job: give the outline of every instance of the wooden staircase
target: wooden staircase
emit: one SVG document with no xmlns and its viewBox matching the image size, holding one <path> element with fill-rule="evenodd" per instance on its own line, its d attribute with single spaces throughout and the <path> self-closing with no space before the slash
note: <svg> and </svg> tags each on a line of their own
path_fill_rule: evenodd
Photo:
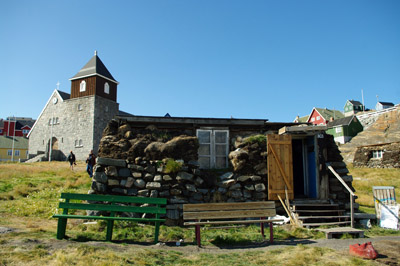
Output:
<svg viewBox="0 0 400 266">
<path fill-rule="evenodd" d="M 291 205 L 292 212 L 296 215 L 297 219 L 302 222 L 303 227 L 316 227 L 324 225 L 348 225 L 351 223 L 350 219 L 350 215 L 346 215 L 344 209 L 339 208 L 339 204 L 333 204 L 328 201 L 314 200 L 294 200 Z"/>
</svg>

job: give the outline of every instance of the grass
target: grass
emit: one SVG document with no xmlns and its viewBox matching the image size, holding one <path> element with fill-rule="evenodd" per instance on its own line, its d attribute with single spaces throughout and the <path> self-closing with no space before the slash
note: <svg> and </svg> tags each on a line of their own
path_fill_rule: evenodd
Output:
<svg viewBox="0 0 400 266">
<path fill-rule="evenodd" d="M 154 234 L 154 226 L 127 222 L 116 222 L 113 237 L 114 243 L 104 242 L 106 223 L 101 221 L 96 224 L 84 224 L 76 220 L 69 220 L 67 231 L 69 241 L 55 240 L 57 221 L 50 217 L 57 212 L 58 199 L 61 192 L 88 193 L 91 182 L 85 171 L 85 166 L 81 161 L 72 173 L 67 162 L 40 162 L 42 163 L 24 164 L 14 163 L 0 164 L 0 227 L 14 228 L 15 232 L 0 234 L 0 265 L 40 265 L 44 264 L 59 265 L 225 265 L 377 265 L 373 262 L 365 261 L 330 249 L 299 245 L 292 247 L 262 251 L 229 252 L 229 248 L 264 243 L 258 226 L 251 226 L 220 230 L 202 230 L 202 244 L 208 249 L 222 248 L 221 252 L 204 253 L 196 251 L 194 228 L 161 226 L 159 239 L 168 246 L 183 238 L 183 245 L 179 251 L 152 245 Z M 382 169 L 384 173 L 353 168 L 349 168 L 353 176 L 366 177 L 369 181 L 356 179 L 354 184 L 359 199 L 368 198 L 373 185 L 393 185 L 398 188 L 399 170 Z M 318 231 L 286 226 L 274 227 L 274 238 L 278 241 L 290 239 L 315 239 L 324 238 L 324 234 Z M 367 236 L 382 235 L 399 235 L 398 231 L 383 229 L 376 226 L 366 232 Z M 373 207 L 373 202 L 359 202 L 365 208 Z M 381 183 L 371 182 L 375 175 Z"/>
<path fill-rule="evenodd" d="M 383 168 L 385 169 L 369 168 L 364 167 L 362 168 L 355 168 L 351 165 L 346 166 L 348 167 L 350 173 L 349 174 L 353 176 L 353 186 L 356 190 L 357 197 L 356 202 L 360 204 L 360 210 L 367 213 L 375 213 L 375 209 L 374 204 L 372 188 L 374 186 L 394 186 L 398 194 L 400 191 L 400 169 L 393 169 Z"/>
</svg>

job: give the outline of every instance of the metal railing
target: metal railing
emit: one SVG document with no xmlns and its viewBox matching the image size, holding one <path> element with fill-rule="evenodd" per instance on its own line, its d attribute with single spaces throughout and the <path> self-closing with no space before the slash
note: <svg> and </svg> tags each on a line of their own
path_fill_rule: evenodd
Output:
<svg viewBox="0 0 400 266">
<path fill-rule="evenodd" d="M 345 182 L 340 176 L 333 168 L 329 163 L 326 163 L 326 165 L 328 168 L 334 175 L 342 184 L 350 194 L 350 202 L 351 220 L 351 227 L 354 228 L 354 198 L 355 194 L 353 192 L 348 186 Z"/>
</svg>

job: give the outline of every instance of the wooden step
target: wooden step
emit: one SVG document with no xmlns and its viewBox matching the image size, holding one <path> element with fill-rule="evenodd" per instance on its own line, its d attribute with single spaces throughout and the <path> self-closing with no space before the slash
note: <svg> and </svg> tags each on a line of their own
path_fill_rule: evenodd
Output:
<svg viewBox="0 0 400 266">
<path fill-rule="evenodd" d="M 334 213 L 339 212 L 345 212 L 345 210 L 297 210 L 296 213 L 325 213 L 336 212 Z"/>
<path fill-rule="evenodd" d="M 334 225 L 349 224 L 352 222 L 350 221 L 343 221 L 341 222 L 331 222 L 315 223 L 303 223 L 303 227 L 316 227 L 326 225 Z"/>
<path fill-rule="evenodd" d="M 341 215 L 339 216 L 300 216 L 296 218 L 301 219 L 335 219 L 346 218 L 350 218 L 350 216 L 345 215 Z"/>
<path fill-rule="evenodd" d="M 320 229 L 316 229 L 325 233 L 327 239 L 333 239 L 331 238 L 335 235 L 352 234 L 353 234 L 357 235 L 359 238 L 363 238 L 364 236 L 364 231 L 359 229 L 355 229 L 350 227 L 340 227 L 338 228 Z"/>
</svg>

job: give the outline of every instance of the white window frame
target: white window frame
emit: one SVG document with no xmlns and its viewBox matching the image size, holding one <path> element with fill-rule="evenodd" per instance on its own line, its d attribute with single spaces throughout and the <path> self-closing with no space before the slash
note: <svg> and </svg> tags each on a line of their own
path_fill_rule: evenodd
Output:
<svg viewBox="0 0 400 266">
<path fill-rule="evenodd" d="M 321 119 L 320 118 L 322 117 L 318 116 L 316 118 L 317 121 Z"/>
<path fill-rule="evenodd" d="M 7 150 L 7 156 L 12 156 L 12 150 Z"/>
<path fill-rule="evenodd" d="M 28 134 L 29 132 L 29 130 L 27 129 L 23 129 L 23 134 Z M 0 132 L 1 134 L 1 129 Z"/>
<path fill-rule="evenodd" d="M 84 79 L 82 82 L 81 80 L 80 87 L 80 92 L 85 92 L 86 90 L 86 82 Z"/>
<path fill-rule="evenodd" d="M 110 87 L 107 81 L 104 85 L 104 91 L 106 94 L 110 94 Z"/>
<path fill-rule="evenodd" d="M 311 122 L 314 122 L 315 120 L 315 118 L 313 116 L 311 119 Z"/>
<path fill-rule="evenodd" d="M 210 143 L 198 143 L 204 145 L 209 144 L 210 146 L 210 154 L 208 155 L 204 155 L 198 154 L 199 158 L 201 157 L 205 157 L 209 158 L 210 162 L 210 169 L 214 169 L 216 168 L 216 164 L 217 158 L 225 158 L 225 166 L 222 168 L 227 168 L 228 166 L 229 144 L 229 130 L 221 129 L 197 129 L 196 134 L 196 136 L 198 136 L 200 132 L 208 132 L 210 135 Z M 226 142 L 224 143 L 217 143 L 215 138 L 216 134 L 221 132 L 226 134 Z M 219 145 L 224 145 L 226 146 L 224 155 L 217 155 L 216 152 L 216 147 Z M 202 167 L 200 168 L 206 168 L 204 167 L 200 166 Z"/>
<path fill-rule="evenodd" d="M 372 156 L 373 154 L 373 159 L 382 159 L 383 157 L 383 150 L 377 150 L 373 151 Z"/>
<path fill-rule="evenodd" d="M 335 130 L 336 133 L 342 133 L 343 132 L 342 127 L 336 127 Z"/>
<path fill-rule="evenodd" d="M 14 152 L 14 156 L 20 156 L 20 150 L 15 150 Z"/>
</svg>

